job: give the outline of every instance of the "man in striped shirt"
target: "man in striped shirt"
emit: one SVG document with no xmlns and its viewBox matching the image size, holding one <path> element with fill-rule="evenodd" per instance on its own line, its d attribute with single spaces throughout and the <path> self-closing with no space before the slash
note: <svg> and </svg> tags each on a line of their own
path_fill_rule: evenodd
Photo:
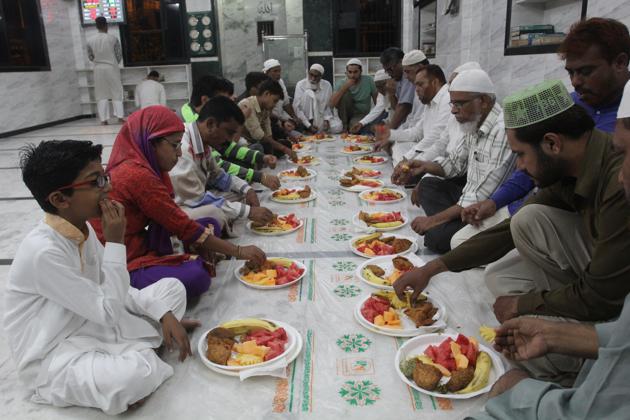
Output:
<svg viewBox="0 0 630 420">
<path fill-rule="evenodd" d="M 508 145 L 503 120 L 503 110 L 496 100 L 494 86 L 487 74 L 481 69 L 463 71 L 450 85 L 451 112 L 455 117 L 465 135 L 455 150 L 430 162 L 418 160 L 409 161 L 407 170 L 410 176 L 415 177 L 430 174 L 436 177 L 425 176 L 417 185 L 412 196 L 412 202 L 417 205 L 421 204 L 427 216 L 416 217 L 412 222 L 412 228 L 419 234 L 425 236 L 424 246 L 440 254 L 450 250 L 450 242 L 452 235 L 464 226 L 459 216 L 464 207 L 489 197 L 511 171 L 514 164 L 514 157 Z"/>
</svg>

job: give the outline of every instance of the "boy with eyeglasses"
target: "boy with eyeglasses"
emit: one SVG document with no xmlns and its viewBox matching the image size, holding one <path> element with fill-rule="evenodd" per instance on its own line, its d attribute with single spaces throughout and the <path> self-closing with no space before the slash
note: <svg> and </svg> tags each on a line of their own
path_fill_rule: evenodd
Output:
<svg viewBox="0 0 630 420">
<path fill-rule="evenodd" d="M 61 141 L 45 141 L 37 146 L 29 146 L 22 151 L 21 162 L 23 180 L 45 213 L 44 220 L 28 234 L 19 247 L 10 271 L 5 302 L 4 327 L 20 379 L 29 391 L 31 401 L 63 407 L 70 406 L 96 407 L 111 415 L 121 413 L 140 403 L 174 373 L 173 369 L 158 357 L 155 350 L 164 342 L 169 349 L 176 343 L 181 361 L 192 354 L 185 326 L 192 327 L 198 324 L 194 321 L 180 321 L 186 308 L 186 292 L 181 282 L 173 278 L 165 278 L 142 290 L 130 287 L 124 238 L 126 220 L 123 206 L 107 198 L 111 187 L 101 165 L 102 146 L 86 141 L 65 140 Z M 92 218 L 100 218 L 106 244 L 102 246 L 88 221 Z"/>
</svg>

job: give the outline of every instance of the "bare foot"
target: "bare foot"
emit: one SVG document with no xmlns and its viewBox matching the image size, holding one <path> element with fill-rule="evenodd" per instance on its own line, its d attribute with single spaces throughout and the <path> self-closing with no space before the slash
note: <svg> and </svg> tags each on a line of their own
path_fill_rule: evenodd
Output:
<svg viewBox="0 0 630 420">
<path fill-rule="evenodd" d="M 118 122 L 121 123 L 121 124 L 126 122 L 126 119 L 124 118 L 118 118 Z"/>
<path fill-rule="evenodd" d="M 101 121 L 101 125 L 108 125 L 108 121 Z"/>
<path fill-rule="evenodd" d="M 184 328 L 187 332 L 192 332 L 196 328 L 201 326 L 201 322 L 199 320 L 193 319 L 183 318 L 180 322 Z"/>
</svg>

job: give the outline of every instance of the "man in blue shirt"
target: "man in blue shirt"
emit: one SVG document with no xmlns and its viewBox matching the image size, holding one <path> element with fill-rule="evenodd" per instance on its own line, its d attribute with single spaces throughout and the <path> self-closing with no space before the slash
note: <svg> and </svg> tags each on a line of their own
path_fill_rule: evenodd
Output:
<svg viewBox="0 0 630 420">
<path fill-rule="evenodd" d="M 628 67 L 630 56 L 630 35 L 627 27 L 617 20 L 597 17 L 574 24 L 559 49 L 559 55 L 565 62 L 565 66 L 575 90 L 571 95 L 575 103 L 583 107 L 595 122 L 597 129 L 607 132 L 614 131 L 617 112 L 625 84 L 630 78 Z M 497 224 L 506 218 L 515 214 L 534 187 L 533 181 L 522 171 L 517 170 L 488 199 L 472 205 L 462 210 L 462 220 L 469 224 L 454 235 L 451 242 L 451 250 L 474 235 Z"/>
</svg>

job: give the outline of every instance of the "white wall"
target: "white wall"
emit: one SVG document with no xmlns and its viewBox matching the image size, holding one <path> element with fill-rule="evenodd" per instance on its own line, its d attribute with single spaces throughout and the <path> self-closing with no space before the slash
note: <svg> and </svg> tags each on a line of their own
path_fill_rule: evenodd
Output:
<svg viewBox="0 0 630 420">
<path fill-rule="evenodd" d="M 438 0 L 437 37 L 437 56 L 432 61 L 442 66 L 447 76 L 461 63 L 472 60 L 478 61 L 489 74 L 497 87 L 499 100 L 521 88 L 549 79 L 561 79 L 569 86 L 569 80 L 562 62 L 556 54 L 525 55 L 517 56 L 504 56 L 504 47 L 507 0 L 461 0 L 459 13 L 455 16 L 445 16 L 441 13 L 447 0 Z M 630 26 L 630 2 L 626 0 L 588 0 L 587 17 L 599 16 L 615 18 Z M 554 0 L 561 6 L 568 2 L 562 0 Z M 575 2 L 576 7 L 580 7 L 581 2 Z"/>
<path fill-rule="evenodd" d="M 49 0 L 41 3 L 43 19 L 51 67 L 51 71 L 31 72 L 0 73 L 0 90 L 2 99 L 0 103 L 0 132 L 5 132 L 81 115 L 81 110 L 78 84 L 76 76 L 76 57 L 73 40 L 69 33 L 73 31 L 72 18 L 79 21 L 78 3 L 59 0 Z"/>
</svg>

